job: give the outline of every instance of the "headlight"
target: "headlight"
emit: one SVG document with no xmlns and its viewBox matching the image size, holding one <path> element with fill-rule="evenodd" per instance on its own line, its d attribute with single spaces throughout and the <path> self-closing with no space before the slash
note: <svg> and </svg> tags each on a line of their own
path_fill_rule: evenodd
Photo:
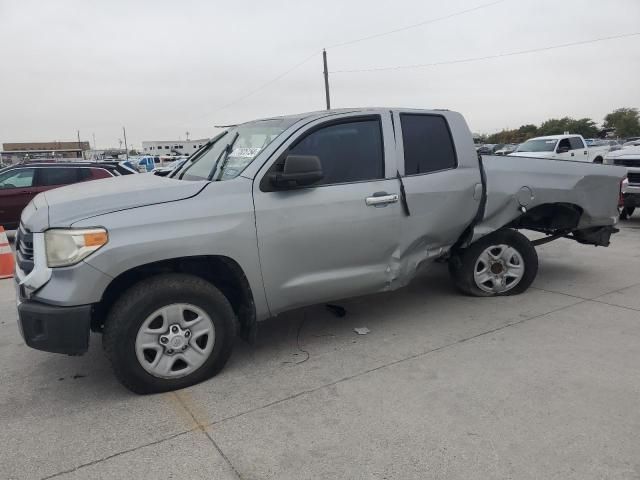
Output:
<svg viewBox="0 0 640 480">
<path fill-rule="evenodd" d="M 108 242 L 108 234 L 106 230 L 101 228 L 96 228 L 92 229 L 54 229 L 45 231 L 45 246 L 47 262 L 48 267 L 54 267 L 69 266 L 79 262 L 97 250 Z"/>
</svg>

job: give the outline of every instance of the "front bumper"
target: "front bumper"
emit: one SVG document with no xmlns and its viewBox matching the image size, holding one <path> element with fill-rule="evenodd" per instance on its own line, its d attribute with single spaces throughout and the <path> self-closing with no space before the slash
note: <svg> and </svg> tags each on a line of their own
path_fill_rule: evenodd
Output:
<svg viewBox="0 0 640 480">
<path fill-rule="evenodd" d="M 88 349 L 92 305 L 86 305 L 67 307 L 49 305 L 44 303 L 25 299 L 23 289 L 16 283 L 17 290 L 16 295 L 17 299 L 18 323 L 20 332 L 26 344 L 32 348 L 49 352 L 76 355 L 84 354 Z"/>
</svg>

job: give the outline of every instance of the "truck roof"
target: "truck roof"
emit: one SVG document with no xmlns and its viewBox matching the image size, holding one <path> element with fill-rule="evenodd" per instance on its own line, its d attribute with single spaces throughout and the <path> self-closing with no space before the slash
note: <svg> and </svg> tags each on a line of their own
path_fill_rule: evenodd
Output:
<svg viewBox="0 0 640 480">
<path fill-rule="evenodd" d="M 321 118 L 344 113 L 370 112 L 374 111 L 380 113 L 399 110 L 409 112 L 438 113 L 449 112 L 449 110 L 443 109 L 423 109 L 409 108 L 387 107 L 356 107 L 354 108 L 346 108 L 326 110 L 321 110 L 308 112 L 263 118 L 249 121 L 256 121 L 278 119 L 291 119 L 300 120 Z"/>
<path fill-rule="evenodd" d="M 580 136 L 579 134 L 562 134 L 560 135 L 555 135 L 541 136 L 529 139 L 530 140 L 557 140 L 562 139 L 567 137 L 571 137 Z"/>
</svg>

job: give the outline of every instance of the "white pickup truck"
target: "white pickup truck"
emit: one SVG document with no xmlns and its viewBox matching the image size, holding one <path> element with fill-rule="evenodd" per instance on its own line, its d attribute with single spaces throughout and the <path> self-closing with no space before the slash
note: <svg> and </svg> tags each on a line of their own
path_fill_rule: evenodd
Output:
<svg viewBox="0 0 640 480">
<path fill-rule="evenodd" d="M 588 147 L 584 139 L 581 135 L 573 134 L 564 134 L 532 138 L 519 145 L 515 152 L 508 155 L 511 156 L 545 158 L 563 160 L 581 161 L 602 164 L 604 157 L 610 149 L 608 145 Z"/>
</svg>

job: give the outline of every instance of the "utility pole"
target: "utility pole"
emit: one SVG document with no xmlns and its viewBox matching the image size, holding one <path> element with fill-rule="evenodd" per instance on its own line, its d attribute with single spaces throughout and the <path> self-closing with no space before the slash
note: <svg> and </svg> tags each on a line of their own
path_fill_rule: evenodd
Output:
<svg viewBox="0 0 640 480">
<path fill-rule="evenodd" d="M 326 104 L 326 109 L 330 111 L 330 99 L 329 82 L 327 62 L 327 54 L 325 49 L 323 49 L 323 55 L 324 77 L 325 88 Z"/>
<path fill-rule="evenodd" d="M 97 156 L 97 149 L 95 137 L 95 133 L 92 133 L 93 145 L 93 151 L 94 149 L 93 155 L 93 159 L 95 160 Z"/>
<path fill-rule="evenodd" d="M 125 148 L 125 153 L 127 161 L 129 158 L 129 153 L 127 144 L 126 131 L 124 126 L 123 129 L 123 133 Z"/>
<path fill-rule="evenodd" d="M 81 155 L 84 160 L 84 154 L 82 150 L 80 138 L 80 134 L 79 130 L 77 130 L 77 134 L 78 148 Z"/>
</svg>

